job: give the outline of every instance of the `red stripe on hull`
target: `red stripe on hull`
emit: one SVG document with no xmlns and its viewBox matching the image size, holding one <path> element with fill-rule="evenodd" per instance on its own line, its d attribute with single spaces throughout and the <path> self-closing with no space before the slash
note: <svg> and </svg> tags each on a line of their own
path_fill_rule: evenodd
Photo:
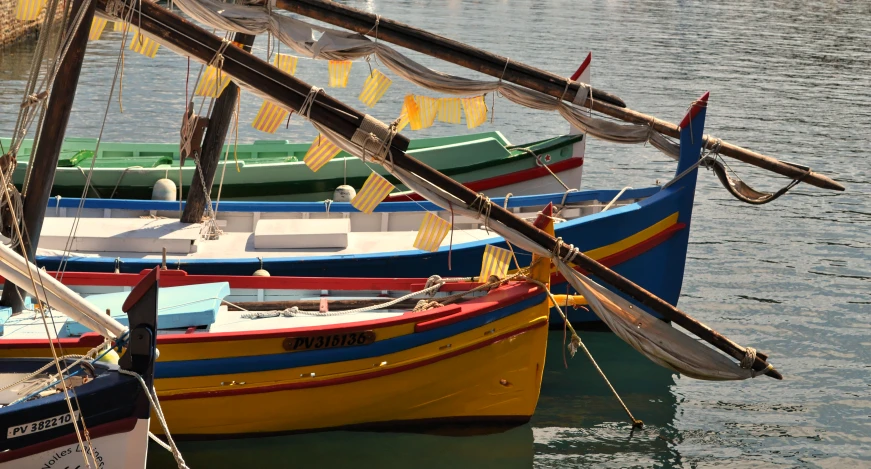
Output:
<svg viewBox="0 0 871 469">
<path fill-rule="evenodd" d="M 683 128 L 687 127 L 692 119 L 706 106 L 709 97 L 710 91 L 704 93 L 704 95 L 691 105 L 689 110 L 681 122 L 678 128 Z"/>
<path fill-rule="evenodd" d="M 425 366 L 488 346 L 495 343 L 530 331 L 547 325 L 547 321 L 541 321 L 514 331 L 501 335 L 471 346 L 418 362 L 389 369 L 381 370 L 366 374 L 315 381 L 281 384 L 247 389 L 241 388 L 216 391 L 206 391 L 172 395 L 160 397 L 163 401 L 234 396 L 241 395 L 266 393 L 290 390 L 339 385 L 381 377 Z"/>
<path fill-rule="evenodd" d="M 546 176 L 550 174 L 548 168 L 556 174 L 579 167 L 583 165 L 584 158 L 573 157 L 550 165 L 546 168 L 542 166 L 516 172 L 470 182 L 464 184 L 464 186 L 476 192 L 481 192 Z M 403 193 L 390 195 L 383 201 L 390 202 L 414 200 L 419 201 L 424 200 L 421 196 L 416 193 Z"/>
<path fill-rule="evenodd" d="M 29 456 L 71 444 L 78 443 L 78 439 L 75 433 L 74 433 L 14 450 L 0 453 L 0 463 L 11 461 Z M 132 417 L 108 423 L 94 427 L 88 428 L 88 435 L 91 440 L 97 438 L 115 434 L 129 432 L 133 430 L 139 418 Z"/>
</svg>

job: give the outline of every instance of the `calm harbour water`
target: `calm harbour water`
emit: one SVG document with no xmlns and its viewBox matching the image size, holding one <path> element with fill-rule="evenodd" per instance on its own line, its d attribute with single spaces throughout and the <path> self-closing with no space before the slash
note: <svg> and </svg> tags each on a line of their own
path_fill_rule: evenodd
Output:
<svg viewBox="0 0 871 469">
<path fill-rule="evenodd" d="M 548 367 L 537 412 L 531 423 L 502 434 L 464 438 L 401 434 L 336 432 L 227 442 L 181 444 L 191 467 L 624 467 L 871 467 L 871 176 L 868 152 L 871 147 L 871 4 L 864 2 L 767 2 L 561 1 L 373 1 L 348 3 L 562 74 L 571 74 L 589 50 L 593 50 L 593 84 L 620 96 L 634 109 L 678 122 L 691 100 L 711 90 L 706 132 L 738 144 L 811 167 L 847 185 L 847 193 L 832 193 L 802 185 L 769 206 L 751 207 L 733 200 L 710 173 L 700 174 L 681 308 L 738 342 L 766 351 L 785 376 L 783 382 L 762 378 L 739 383 L 702 382 L 678 377 L 651 364 L 608 333 L 581 333 L 634 414 L 648 425 L 632 435 L 624 414 L 583 357 L 573 358 L 563 369 L 559 333 L 552 333 Z M 154 60 L 128 53 L 125 67 L 122 115 L 114 103 L 104 137 L 110 141 L 176 141 L 184 100 L 186 61 L 162 49 Z M 593 141 L 588 146 L 584 187 L 591 188 L 641 187 L 670 177 L 675 165 L 650 147 L 624 146 Z M 103 41 L 91 43 L 67 136 L 97 136 L 121 36 L 110 32 Z M 482 128 L 501 130 L 516 144 L 565 132 L 566 124 L 554 114 L 530 111 L 498 99 L 493 123 Z M 0 50 L 0 134 L 11 133 L 33 46 Z M 243 100 L 240 141 L 270 138 L 309 141 L 316 135 L 311 127 L 296 119 L 269 138 L 249 127 L 261 100 L 249 96 Z M 371 113 L 385 120 L 395 118 L 410 85 L 398 81 Z M 367 66 L 355 63 L 348 88 L 328 91 L 354 106 Z M 297 76 L 313 84 L 326 83 L 326 63 L 300 60 Z M 768 191 L 786 183 L 740 164 L 735 166 L 748 182 Z M 149 467 L 174 467 L 171 458 L 154 446 Z M 472 73 L 411 53 L 433 68 L 470 77 Z M 419 134 L 440 135 L 467 131 L 464 127 L 441 124 Z M 259 38 L 256 48 L 263 55 L 266 40 Z"/>
</svg>

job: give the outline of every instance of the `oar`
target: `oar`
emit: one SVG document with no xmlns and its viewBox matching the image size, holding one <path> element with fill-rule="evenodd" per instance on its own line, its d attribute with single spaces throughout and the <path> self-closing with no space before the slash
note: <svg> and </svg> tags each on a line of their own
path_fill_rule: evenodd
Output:
<svg viewBox="0 0 871 469">
<path fill-rule="evenodd" d="M 272 100 L 299 112 L 304 103 L 310 104 L 309 118 L 350 140 L 363 122 L 364 114 L 322 92 L 315 94 L 314 99 L 309 99 L 312 86 L 272 66 L 261 59 L 232 45 L 223 44 L 220 38 L 170 12 L 151 3 L 132 0 L 97 0 L 97 7 L 111 16 L 123 16 L 132 8 L 139 27 L 175 50 L 179 50 L 202 63 L 210 63 L 219 50 L 223 51 L 223 71 L 232 77 L 248 84 L 266 95 Z M 668 319 L 673 321 L 725 353 L 740 361 L 745 357 L 746 349 L 703 324 L 591 258 L 581 253 L 573 259 L 576 264 Z M 398 134 L 391 141 L 392 164 L 419 175 L 471 207 L 479 199 L 477 194 L 439 172 L 407 155 L 409 139 Z M 549 251 L 554 251 L 557 241 L 547 233 L 520 219 L 499 205 L 490 203 L 490 217 L 521 233 Z M 782 380 L 781 374 L 769 366 L 763 355 L 757 354 L 753 366 L 756 371 L 767 370 L 768 375 Z M 570 255 L 569 248 L 562 246 L 558 254 L 563 257 Z M 113 6 L 107 12 L 107 3 Z"/>
<path fill-rule="evenodd" d="M 527 65 L 516 60 L 501 56 L 381 16 L 327 0 L 276 0 L 277 7 L 401 46 L 419 52 L 568 101 L 573 102 L 581 87 L 577 81 L 570 80 L 566 91 L 567 78 Z M 704 140 L 705 148 L 718 149 L 719 153 L 817 187 L 841 191 L 845 190 L 844 186 L 826 176 L 723 141 L 714 137 L 706 136 Z M 592 100 L 587 96 L 582 106 L 627 122 L 646 125 L 663 134 L 678 139 L 680 134 L 679 126 L 627 108 L 618 97 L 593 87 Z"/>
</svg>

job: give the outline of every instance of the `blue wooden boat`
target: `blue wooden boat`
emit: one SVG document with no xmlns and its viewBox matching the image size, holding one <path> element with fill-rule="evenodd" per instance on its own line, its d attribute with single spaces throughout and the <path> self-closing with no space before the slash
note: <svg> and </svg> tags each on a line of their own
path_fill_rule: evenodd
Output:
<svg viewBox="0 0 871 469">
<path fill-rule="evenodd" d="M 200 224 L 187 225 L 176 222 L 179 206 L 177 202 L 87 199 L 83 202 L 82 219 L 65 265 L 65 271 L 137 273 L 163 263 L 160 247 L 167 248 L 166 261 L 168 268 L 183 270 L 190 274 L 227 275 L 250 275 L 262 268 L 274 276 L 317 277 L 382 277 L 477 276 L 485 245 L 507 246 L 504 240 L 481 229 L 477 221 L 454 219 L 455 232 L 452 246 L 447 241 L 435 252 L 424 252 L 411 247 L 415 232 L 426 210 L 450 219 L 452 215 L 427 202 L 384 202 L 371 214 L 360 213 L 348 203 L 221 202 L 217 219 L 224 231 L 219 240 L 204 240 L 199 236 Z M 567 219 L 556 224 L 555 234 L 673 305 L 680 293 L 686 257 L 697 173 L 698 154 L 682 154 L 673 180 L 666 185 L 624 190 L 589 190 L 495 200 L 522 216 L 534 217 L 548 203 L 556 205 L 558 217 Z M 50 270 L 58 270 L 63 259 L 63 250 L 80 200 L 56 198 L 49 203 L 36 262 Z M 281 230 L 308 224 L 319 229 L 326 218 L 339 223 L 347 219 L 344 247 L 307 245 L 329 238 L 325 233 L 294 247 L 258 247 L 258 230 L 267 220 Z M 572 311 L 574 321 L 598 321 L 593 314 L 582 308 Z M 518 262 L 528 264 L 530 254 L 518 251 Z"/>
</svg>

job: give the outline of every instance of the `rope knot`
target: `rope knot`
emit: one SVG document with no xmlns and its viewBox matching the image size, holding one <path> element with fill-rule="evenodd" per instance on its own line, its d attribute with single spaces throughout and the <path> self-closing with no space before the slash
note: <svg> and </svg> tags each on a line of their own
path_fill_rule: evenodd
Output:
<svg viewBox="0 0 871 469">
<path fill-rule="evenodd" d="M 742 369 L 751 369 L 755 361 L 757 354 L 755 348 L 751 347 L 746 347 L 745 352 L 745 356 L 741 359 L 740 365 Z"/>
<path fill-rule="evenodd" d="M 324 89 L 313 85 L 308 94 L 299 109 L 299 115 L 308 120 L 310 120 L 310 112 L 318 94 Z"/>
<path fill-rule="evenodd" d="M 483 218 L 485 231 L 489 234 L 489 229 L 490 215 L 492 206 L 490 198 L 481 193 L 477 193 L 475 200 L 467 207 L 471 210 L 477 211 L 478 217 Z"/>
<path fill-rule="evenodd" d="M 363 118 L 359 127 L 351 138 L 351 142 L 362 149 L 362 159 L 366 162 L 368 154 L 371 160 L 386 167 L 390 172 L 393 168 L 392 153 L 390 149 L 393 140 L 397 133 L 398 122 L 387 125 L 367 114 Z"/>
<path fill-rule="evenodd" d="M 573 333 L 570 341 L 567 346 L 571 357 L 573 358 L 577 352 L 581 343 L 581 339 L 577 334 Z"/>
<path fill-rule="evenodd" d="M 434 300 L 420 300 L 416 305 L 412 311 L 413 312 L 418 312 L 436 308 L 444 306 L 442 304 Z"/>
<path fill-rule="evenodd" d="M 443 278 L 438 275 L 432 275 L 426 281 L 424 289 L 428 290 L 433 287 L 436 287 L 429 293 L 433 297 L 446 282 Z"/>
<path fill-rule="evenodd" d="M 765 368 L 759 371 L 754 370 L 753 367 L 757 356 L 757 352 L 755 348 L 751 347 L 745 347 L 745 355 L 740 362 L 740 368 L 750 370 L 751 378 L 766 374 L 770 370 L 774 369 L 773 365 L 769 363 Z"/>
<path fill-rule="evenodd" d="M 22 109 L 25 108 L 30 107 L 39 103 L 45 100 L 48 96 L 48 91 L 46 90 L 39 93 L 34 93 L 27 96 L 21 104 L 20 106 Z"/>
</svg>

